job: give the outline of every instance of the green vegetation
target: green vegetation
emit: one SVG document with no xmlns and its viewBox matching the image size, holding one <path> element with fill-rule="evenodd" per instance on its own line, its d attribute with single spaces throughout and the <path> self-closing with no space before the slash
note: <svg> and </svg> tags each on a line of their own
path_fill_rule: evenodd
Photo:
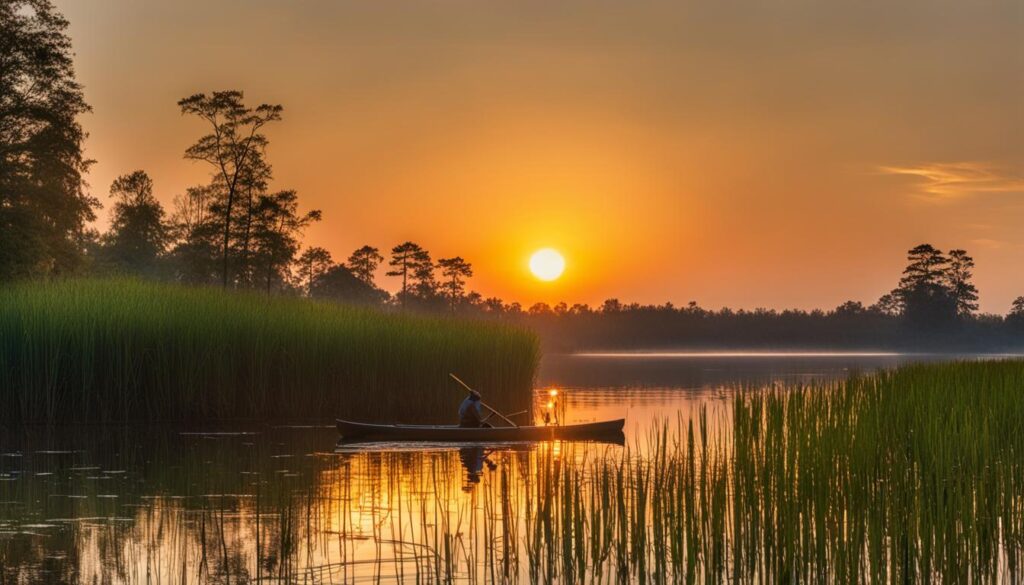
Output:
<svg viewBox="0 0 1024 585">
<path fill-rule="evenodd" d="M 725 581 L 840 582 L 988 582 L 1022 574 L 1024 533 L 1024 361 L 914 365 L 896 371 L 822 387 L 783 388 L 743 392 L 735 399 L 729 420 L 710 426 L 706 412 L 670 433 L 667 425 L 651 435 L 643 456 L 601 459 L 582 466 L 570 460 L 543 459 L 532 510 L 531 579 L 549 581 L 561 576 L 570 581 L 613 575 L 622 580 L 661 582 Z"/>
<path fill-rule="evenodd" d="M 449 421 L 460 394 L 446 375 L 454 371 L 481 390 L 500 408 L 519 410 L 529 404 L 532 380 L 539 357 L 537 341 L 530 332 L 502 324 L 397 314 L 290 298 L 120 280 L 73 280 L 50 283 L 26 283 L 0 288 L 0 416 L 7 421 L 38 422 L 168 420 L 201 421 L 232 418 L 329 419 L 338 416 L 434 421 Z"/>
</svg>

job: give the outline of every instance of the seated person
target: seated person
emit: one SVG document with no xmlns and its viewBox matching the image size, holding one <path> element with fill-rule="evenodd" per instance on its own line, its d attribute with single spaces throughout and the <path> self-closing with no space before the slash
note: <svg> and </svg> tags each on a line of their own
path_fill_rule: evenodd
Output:
<svg viewBox="0 0 1024 585">
<path fill-rule="evenodd" d="M 465 428 L 477 428 L 484 427 L 491 428 L 490 424 L 486 423 L 486 419 L 483 415 L 480 393 L 471 390 L 459 407 L 459 426 Z"/>
</svg>

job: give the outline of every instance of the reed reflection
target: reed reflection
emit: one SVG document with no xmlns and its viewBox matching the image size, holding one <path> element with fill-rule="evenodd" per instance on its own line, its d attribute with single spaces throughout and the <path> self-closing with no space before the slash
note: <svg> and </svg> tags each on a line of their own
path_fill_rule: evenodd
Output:
<svg viewBox="0 0 1024 585">
<path fill-rule="evenodd" d="M 1024 491 L 1024 438 L 1011 432 L 1019 422 L 1020 363 L 926 367 L 806 388 L 792 387 L 737 392 L 717 410 L 702 406 L 689 415 L 653 423 L 623 444 L 549 442 L 529 444 L 398 447 L 394 444 L 344 446 L 332 451 L 333 430 L 267 429 L 255 434 L 98 433 L 84 443 L 47 435 L 5 441 L 0 466 L 0 562 L 3 582 L 244 583 L 269 582 L 569 583 L 771 581 L 835 582 L 1012 581 L 1021 577 Z M 959 405 L 950 425 L 935 425 L 952 401 Z"/>
</svg>

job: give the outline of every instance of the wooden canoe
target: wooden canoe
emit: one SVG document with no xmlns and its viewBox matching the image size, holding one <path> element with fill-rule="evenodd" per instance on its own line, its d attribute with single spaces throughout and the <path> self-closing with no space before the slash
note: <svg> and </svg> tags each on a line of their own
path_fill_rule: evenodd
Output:
<svg viewBox="0 0 1024 585">
<path fill-rule="evenodd" d="M 337 419 L 337 428 L 343 441 L 407 441 L 480 443 L 485 442 L 524 442 L 557 440 L 596 441 L 606 441 L 621 442 L 625 419 L 560 426 L 531 426 L 484 428 L 465 428 L 452 425 L 426 425 L 374 424 L 349 421 Z"/>
</svg>

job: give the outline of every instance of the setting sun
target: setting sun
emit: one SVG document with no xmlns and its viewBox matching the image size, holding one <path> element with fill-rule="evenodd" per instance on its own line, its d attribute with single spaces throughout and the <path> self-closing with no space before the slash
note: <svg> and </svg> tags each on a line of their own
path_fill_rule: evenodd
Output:
<svg viewBox="0 0 1024 585">
<path fill-rule="evenodd" d="M 553 281 L 561 276 L 565 268 L 565 261 L 562 255 L 556 250 L 549 248 L 545 248 L 535 252 L 530 258 L 529 265 L 531 272 L 539 279 L 545 281 Z"/>
<path fill-rule="evenodd" d="M 1024 0 L 855 2 L 359 1 L 183 0 L 0 0 L 0 582 L 101 583 L 270 581 L 401 582 L 416 580 L 595 583 L 623 580 L 758 585 L 766 581 L 1024 583 L 1024 229 L 1024 74 Z"/>
</svg>

